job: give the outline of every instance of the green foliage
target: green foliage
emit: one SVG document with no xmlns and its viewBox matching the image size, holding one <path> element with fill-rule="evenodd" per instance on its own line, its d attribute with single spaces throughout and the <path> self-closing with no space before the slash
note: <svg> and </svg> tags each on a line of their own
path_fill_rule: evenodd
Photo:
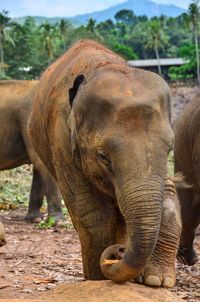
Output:
<svg viewBox="0 0 200 302">
<path fill-rule="evenodd" d="M 25 166 L 20 167 L 10 170 L 4 171 L 0 171 L 0 209 L 4 210 L 16 207 L 20 204 L 23 204 L 27 206 L 28 203 L 31 184 L 31 176 L 30 169 L 28 165 L 23 165 Z"/>
<path fill-rule="evenodd" d="M 1 14 L 0 12 L 0 78 L 3 79 L 5 78 L 5 70 L 7 65 L 4 62 L 4 47 L 6 42 L 10 43 L 13 46 L 15 46 L 14 42 L 10 34 L 9 29 L 9 28 L 13 26 L 13 24 L 8 16 L 8 12 L 3 10 Z"/>
<path fill-rule="evenodd" d="M 112 46 L 113 51 L 114 51 L 120 55 L 125 59 L 130 60 L 134 60 L 138 59 L 138 57 L 136 53 L 128 46 L 118 43 L 114 44 Z"/>
<path fill-rule="evenodd" d="M 175 80 L 184 79 L 195 78 L 196 76 L 196 64 L 195 49 L 195 45 L 193 44 L 186 44 L 186 45 L 181 47 L 178 52 L 179 56 L 188 60 L 188 63 L 185 64 L 179 67 L 171 67 L 169 70 L 169 75 L 170 79 Z"/>
<path fill-rule="evenodd" d="M 189 63 L 183 66 L 171 68 L 169 75 L 172 79 L 197 76 L 198 44 L 199 8 L 199 0 L 195 0 L 190 4 L 188 12 L 181 15 L 176 18 L 162 16 L 149 19 L 145 16 L 136 16 L 133 11 L 124 9 L 116 13 L 115 17 L 115 21 L 109 20 L 98 23 L 93 19 L 89 19 L 87 24 L 75 27 L 66 19 L 33 17 L 28 17 L 22 22 L 17 24 L 12 22 L 8 15 L 8 12 L 3 11 L 0 15 L 0 51 L 2 59 L 0 66 L 0 79 L 7 79 L 13 78 L 20 79 L 29 79 L 38 78 L 48 65 L 56 59 L 74 43 L 81 39 L 92 39 L 102 43 L 123 57 L 127 60 L 160 58 L 173 57 L 180 57 L 188 58 Z"/>
<path fill-rule="evenodd" d="M 126 25 L 132 25 L 136 23 L 137 18 L 132 10 L 131 10 L 124 9 L 120 11 L 115 14 L 115 17 L 116 21 L 122 23 Z"/>
<path fill-rule="evenodd" d="M 46 228 L 50 228 L 55 226 L 56 224 L 56 222 L 55 217 L 51 217 L 51 216 L 45 221 L 46 220 L 42 220 L 39 224 L 38 222 L 37 227 L 42 229 Z"/>
<path fill-rule="evenodd" d="M 199 0 L 193 0 L 190 4 L 188 8 L 188 15 L 189 19 L 193 25 L 193 26 L 197 26 L 199 22 L 199 18 L 200 14 L 199 9 Z"/>
</svg>

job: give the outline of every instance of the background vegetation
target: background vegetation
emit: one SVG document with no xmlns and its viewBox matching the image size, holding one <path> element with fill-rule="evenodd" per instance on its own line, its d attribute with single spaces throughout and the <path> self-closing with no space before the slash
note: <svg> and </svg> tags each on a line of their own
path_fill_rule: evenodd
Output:
<svg viewBox="0 0 200 302">
<path fill-rule="evenodd" d="M 115 14 L 115 21 L 109 20 L 98 23 L 94 19 L 89 19 L 86 25 L 82 25 L 78 27 L 74 27 L 68 20 L 62 19 L 58 22 L 54 23 L 45 22 L 39 25 L 33 17 L 27 17 L 24 23 L 20 24 L 13 22 L 9 16 L 9 12 L 3 11 L 0 14 L 0 79 L 31 79 L 38 78 L 43 71 L 48 65 L 63 53 L 75 42 L 80 39 L 89 38 L 100 42 L 124 57 L 126 60 L 143 59 L 181 57 L 187 59 L 188 63 L 180 67 L 172 67 L 169 71 L 168 76 L 170 79 L 197 78 L 200 83 L 199 66 L 199 0 L 194 0 L 190 5 L 187 12 L 175 18 L 164 16 L 149 18 L 145 16 L 136 16 L 132 10 L 122 10 Z M 161 73 L 161 66 L 158 71 Z"/>
</svg>

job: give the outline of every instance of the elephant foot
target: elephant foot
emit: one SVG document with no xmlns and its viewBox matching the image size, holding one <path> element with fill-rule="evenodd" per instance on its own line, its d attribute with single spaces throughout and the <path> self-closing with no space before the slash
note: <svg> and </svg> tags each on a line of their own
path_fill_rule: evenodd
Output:
<svg viewBox="0 0 200 302">
<path fill-rule="evenodd" d="M 25 219 L 27 222 L 36 223 L 40 223 L 43 219 L 43 215 L 39 212 L 29 212 L 31 213 L 27 213 L 25 217 Z"/>
<path fill-rule="evenodd" d="M 186 265 L 192 266 L 193 265 L 196 263 L 198 259 L 195 251 L 193 247 L 193 245 L 188 245 L 190 246 L 184 247 L 180 246 L 178 250 L 177 259 L 182 263 Z"/>
<path fill-rule="evenodd" d="M 66 220 L 63 214 L 59 212 L 55 213 L 57 212 L 52 212 L 54 213 L 49 214 L 46 220 L 48 222 L 52 223 L 52 225 L 55 225 L 59 227 L 63 227 L 66 226 Z"/>
<path fill-rule="evenodd" d="M 136 282 L 145 284 L 146 285 L 156 287 L 164 287 L 171 288 L 175 285 L 176 277 L 175 270 L 175 266 L 164 265 L 160 265 L 153 263 L 155 264 L 149 265 L 148 264 L 144 271 L 142 275 L 141 273 L 135 280 Z"/>
</svg>

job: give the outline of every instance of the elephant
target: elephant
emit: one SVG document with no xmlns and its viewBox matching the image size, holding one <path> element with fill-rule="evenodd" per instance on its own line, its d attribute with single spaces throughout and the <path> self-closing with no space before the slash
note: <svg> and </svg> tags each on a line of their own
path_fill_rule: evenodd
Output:
<svg viewBox="0 0 200 302">
<path fill-rule="evenodd" d="M 5 237 L 3 224 L 0 222 L 0 247 L 1 247 L 6 244 L 6 242 Z"/>
<path fill-rule="evenodd" d="M 63 218 L 61 207 L 61 195 L 57 183 L 42 162 L 34 150 L 29 136 L 27 130 L 27 121 L 31 110 L 32 100 L 38 81 L 25 81 L 10 80 L 8 81 L 0 81 L 0 118 L 1 122 L 0 133 L 0 170 L 5 170 L 14 168 L 24 164 L 33 164 L 33 177 L 27 216 L 25 220 L 36 222 L 41 221 L 42 215 L 40 212 L 40 207 L 42 206 L 44 194 L 46 196 L 48 205 L 48 215 L 55 217 L 55 221 L 61 221 Z"/>
<path fill-rule="evenodd" d="M 174 164 L 175 172 L 181 172 L 184 176 L 188 186 L 184 187 L 177 187 L 177 193 L 180 201 L 181 207 L 182 230 L 180 240 L 180 244 L 178 252 L 178 259 L 182 262 L 188 265 L 192 265 L 198 260 L 193 246 L 193 242 L 195 237 L 195 231 L 200 222 L 200 170 L 199 172 L 200 146 L 199 134 L 200 128 L 200 94 L 197 94 L 185 108 L 175 123 L 175 127 L 174 131 L 175 135 L 174 154 Z"/>
<path fill-rule="evenodd" d="M 169 119 L 170 91 L 164 80 L 156 74 L 128 66 L 125 60 L 107 48 L 92 40 L 81 40 L 75 44 L 46 70 L 40 78 L 28 123 L 28 128 L 35 150 L 51 173 L 57 179 L 61 192 L 75 228 L 80 238 L 84 278 L 94 280 L 110 279 L 116 282 L 123 282 L 134 278 L 148 285 L 172 287 L 175 282 L 175 261 L 181 227 L 178 204 L 174 184 L 167 177 L 167 156 L 173 141 L 173 134 Z"/>
</svg>

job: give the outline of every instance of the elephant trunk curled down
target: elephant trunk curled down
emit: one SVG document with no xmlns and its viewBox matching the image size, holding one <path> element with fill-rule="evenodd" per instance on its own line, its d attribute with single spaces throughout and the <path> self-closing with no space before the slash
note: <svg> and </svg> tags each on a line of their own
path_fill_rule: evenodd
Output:
<svg viewBox="0 0 200 302">
<path fill-rule="evenodd" d="M 170 114 L 169 110 L 170 98 L 169 88 L 163 80 L 155 74 L 129 67 L 123 59 L 104 47 L 92 41 L 79 41 L 44 73 L 39 83 L 29 121 L 29 130 L 35 150 L 57 180 L 74 225 L 80 237 L 83 261 L 84 278 L 89 279 L 102 279 L 106 277 L 116 281 L 124 281 L 141 275 L 145 284 L 156 286 L 164 286 L 173 287 L 175 280 L 175 260 L 180 230 L 180 223 L 177 202 L 173 184 L 169 184 L 172 190 L 169 194 L 166 184 L 166 175 L 167 155 L 173 141 L 173 135 L 169 120 Z"/>
<path fill-rule="evenodd" d="M 106 267 L 105 267 L 103 259 L 107 259 L 112 258 L 113 249 L 108 248 L 102 256 L 101 267 L 106 276 L 111 279 L 117 281 L 125 281 L 135 277 L 143 270 L 148 259 L 153 252 L 157 241 L 161 218 L 161 200 L 162 192 L 161 190 L 157 192 L 151 189 L 151 194 L 149 191 L 149 181 L 147 184 L 141 183 L 136 185 L 141 189 L 149 193 L 142 193 L 136 188 L 137 193 L 133 189 L 125 194 L 122 193 L 120 197 L 121 210 L 126 221 L 128 234 L 128 242 L 126 248 L 121 245 L 118 246 L 119 250 L 117 250 L 114 258 L 118 259 L 122 258 L 122 260 Z M 124 200 L 129 201 L 129 207 L 125 209 L 123 207 Z M 148 194 L 151 195 L 152 201 L 149 201 Z M 135 213 L 132 215 L 129 213 Z"/>
<path fill-rule="evenodd" d="M 141 146 L 140 142 L 131 142 L 124 152 L 124 155 L 120 154 L 116 155 L 116 159 L 112 163 L 114 174 L 118 176 L 113 181 L 116 195 L 120 211 L 123 216 L 126 223 L 128 243 L 124 247 L 120 245 L 110 248 L 105 251 L 101 258 L 101 267 L 105 275 L 109 278 L 116 281 L 125 281 L 135 277 L 142 271 L 155 248 L 159 233 L 160 227 L 163 204 L 164 181 L 165 165 L 165 160 L 155 163 L 157 154 L 156 149 L 153 145 Z M 121 261 L 116 261 L 111 265 L 107 265 L 105 259 L 113 258 Z M 128 159 L 126 154 L 128 149 L 130 150 Z"/>
</svg>

